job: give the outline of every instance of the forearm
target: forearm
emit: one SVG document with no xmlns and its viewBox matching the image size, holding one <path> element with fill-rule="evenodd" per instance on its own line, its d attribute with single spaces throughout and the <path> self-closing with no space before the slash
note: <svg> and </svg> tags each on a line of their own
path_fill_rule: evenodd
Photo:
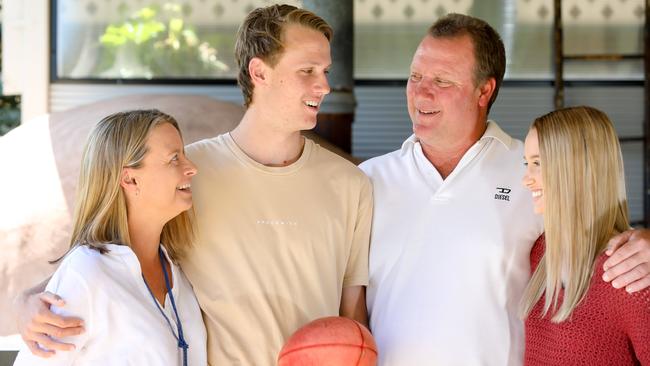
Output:
<svg viewBox="0 0 650 366">
<path fill-rule="evenodd" d="M 357 321 L 367 327 L 368 327 L 368 318 L 365 297 L 365 286 L 354 286 L 350 287 L 347 287 L 343 289 L 339 313 L 340 316 L 350 318 Z"/>
</svg>

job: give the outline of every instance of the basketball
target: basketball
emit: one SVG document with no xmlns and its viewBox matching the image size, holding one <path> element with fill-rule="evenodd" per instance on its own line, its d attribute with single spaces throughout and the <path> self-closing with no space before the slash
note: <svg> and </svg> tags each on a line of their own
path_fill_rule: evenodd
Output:
<svg viewBox="0 0 650 366">
<path fill-rule="evenodd" d="M 368 329 L 359 323 L 351 319 L 343 317 L 325 317 L 313 321 L 297 330 L 287 341 L 278 356 L 278 366 L 375 366 L 377 359 L 377 348 L 374 340 Z"/>
</svg>

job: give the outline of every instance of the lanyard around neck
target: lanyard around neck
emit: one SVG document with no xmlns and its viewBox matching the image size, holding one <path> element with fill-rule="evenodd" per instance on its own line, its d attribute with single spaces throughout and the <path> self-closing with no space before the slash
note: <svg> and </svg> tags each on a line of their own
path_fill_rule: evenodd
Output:
<svg viewBox="0 0 650 366">
<path fill-rule="evenodd" d="M 159 246 L 159 257 L 162 267 L 167 291 L 176 319 L 176 323 L 178 331 L 178 335 L 175 331 L 170 320 L 165 314 L 143 275 L 142 276 L 146 286 L 157 308 L 166 321 L 174 337 L 178 343 L 178 347 L 183 350 L 183 366 L 187 366 L 187 351 L 189 346 L 185 341 L 181 322 L 177 310 L 173 295 L 171 289 L 169 278 L 166 268 L 164 256 L 162 249 Z"/>
</svg>

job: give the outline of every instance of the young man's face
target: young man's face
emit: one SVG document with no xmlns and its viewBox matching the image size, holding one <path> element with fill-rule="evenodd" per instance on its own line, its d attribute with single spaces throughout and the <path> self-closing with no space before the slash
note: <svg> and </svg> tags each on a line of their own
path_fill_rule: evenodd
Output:
<svg viewBox="0 0 650 366">
<path fill-rule="evenodd" d="M 468 35 L 450 38 L 435 38 L 428 35 L 422 40 L 413 57 L 406 93 L 408 109 L 414 132 L 421 142 L 427 145 L 446 145 L 466 141 L 472 143 L 479 137 L 485 125 L 485 120 L 480 119 L 480 103 L 485 104 L 489 98 L 481 94 L 481 88 L 474 85 L 475 57 L 473 43 Z"/>
<path fill-rule="evenodd" d="M 330 90 L 327 78 L 328 70 L 331 64 L 330 48 L 329 41 L 321 32 L 301 25 L 291 24 L 286 26 L 283 36 L 284 49 L 276 65 L 268 70 L 269 82 L 265 91 L 265 97 L 269 103 L 265 103 L 270 113 L 277 117 L 278 128 L 291 132 L 312 129 L 316 124 L 316 117 L 324 97 Z"/>
</svg>

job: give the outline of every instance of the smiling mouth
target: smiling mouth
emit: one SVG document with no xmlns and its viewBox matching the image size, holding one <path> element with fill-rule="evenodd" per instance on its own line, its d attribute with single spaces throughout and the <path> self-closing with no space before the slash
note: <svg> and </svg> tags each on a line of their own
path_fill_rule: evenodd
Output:
<svg viewBox="0 0 650 366">
<path fill-rule="evenodd" d="M 191 193 L 191 184 L 183 184 L 185 185 L 181 185 L 175 188 L 178 190 L 184 192 Z"/>
<path fill-rule="evenodd" d="M 421 115 L 430 116 L 431 116 L 435 115 L 439 113 L 439 111 L 427 111 L 419 109 L 416 108 L 417 113 Z"/>
<path fill-rule="evenodd" d="M 310 101 L 305 101 L 303 102 L 305 106 L 312 110 L 317 112 L 319 109 L 319 103 L 316 101 L 308 100 Z"/>
</svg>

